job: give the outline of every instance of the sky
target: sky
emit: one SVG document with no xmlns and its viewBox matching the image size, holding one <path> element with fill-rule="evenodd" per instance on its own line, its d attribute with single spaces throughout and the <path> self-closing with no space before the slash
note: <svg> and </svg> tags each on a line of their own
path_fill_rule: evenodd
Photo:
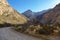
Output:
<svg viewBox="0 0 60 40">
<path fill-rule="evenodd" d="M 7 0 L 11 7 L 18 11 L 18 12 L 22 13 L 27 10 L 32 10 L 34 12 L 39 12 L 40 11 L 49 9 L 54 7 L 58 4 L 60 3 L 60 0 Z"/>
</svg>

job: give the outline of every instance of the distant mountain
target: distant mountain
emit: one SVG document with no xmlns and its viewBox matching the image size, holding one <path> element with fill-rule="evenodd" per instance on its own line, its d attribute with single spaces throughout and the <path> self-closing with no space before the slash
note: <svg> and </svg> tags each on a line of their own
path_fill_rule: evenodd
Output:
<svg viewBox="0 0 60 40">
<path fill-rule="evenodd" d="M 38 19 L 40 22 L 40 20 L 45 13 L 49 10 L 50 10 L 49 8 L 48 10 L 44 10 L 39 12 L 34 12 L 30 10 L 28 10 L 23 13 L 22 14 L 28 18 L 30 19 L 30 23 L 34 23 L 34 24 L 38 22 Z"/>
<path fill-rule="evenodd" d="M 47 9 L 49 10 L 44 10 L 38 13 L 39 14 L 35 17 L 40 21 L 45 14 L 52 9 Z"/>
<path fill-rule="evenodd" d="M 28 19 L 26 17 L 19 13 L 10 6 L 6 0 L 0 0 L 0 24 L 6 23 L 17 24 L 22 24 L 26 23 Z"/>
<path fill-rule="evenodd" d="M 35 12 L 34 15 L 37 16 L 42 14 L 48 11 L 49 10 L 51 9 L 46 9 L 48 10 L 44 10 L 39 12 Z"/>
<path fill-rule="evenodd" d="M 53 25 L 58 24 L 60 24 L 60 4 L 56 5 L 53 9 L 50 10 L 46 13 L 45 13 L 40 21 L 41 23 L 46 24 L 55 24 Z"/>
<path fill-rule="evenodd" d="M 41 15 L 49 10 L 45 10 L 38 12 L 34 12 L 30 10 L 28 10 L 22 13 L 24 15 L 28 18 L 35 18 L 40 15 Z"/>
<path fill-rule="evenodd" d="M 23 13 L 22 14 L 29 18 L 33 15 L 33 12 L 30 10 L 28 10 Z"/>
</svg>

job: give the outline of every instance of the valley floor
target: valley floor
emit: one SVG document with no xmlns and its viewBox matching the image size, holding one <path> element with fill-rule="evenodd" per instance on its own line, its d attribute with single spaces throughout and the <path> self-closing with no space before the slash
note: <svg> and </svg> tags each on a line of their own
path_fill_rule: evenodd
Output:
<svg viewBox="0 0 60 40">
<path fill-rule="evenodd" d="M 20 33 L 17 32 L 12 30 L 8 27 L 4 28 L 0 28 L 0 40 L 43 40 L 40 38 L 38 38 L 27 35 Z M 60 40 L 60 37 L 56 36 L 51 36 L 53 37 L 49 37 L 49 40 Z"/>
</svg>

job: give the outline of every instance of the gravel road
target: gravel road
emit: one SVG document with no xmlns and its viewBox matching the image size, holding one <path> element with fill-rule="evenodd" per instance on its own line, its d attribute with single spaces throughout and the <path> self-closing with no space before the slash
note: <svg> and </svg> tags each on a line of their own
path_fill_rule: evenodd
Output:
<svg viewBox="0 0 60 40">
<path fill-rule="evenodd" d="M 11 30 L 9 29 L 11 28 L 0 28 L 0 40 L 41 40 L 41 39 L 30 36 L 20 33 L 15 32 Z"/>
<path fill-rule="evenodd" d="M 38 38 L 27 35 L 20 33 L 17 32 L 12 30 L 8 27 L 4 28 L 0 28 L 0 40 L 43 40 L 40 38 Z M 47 38 L 50 40 L 60 40 L 60 36 L 51 36 Z"/>
</svg>

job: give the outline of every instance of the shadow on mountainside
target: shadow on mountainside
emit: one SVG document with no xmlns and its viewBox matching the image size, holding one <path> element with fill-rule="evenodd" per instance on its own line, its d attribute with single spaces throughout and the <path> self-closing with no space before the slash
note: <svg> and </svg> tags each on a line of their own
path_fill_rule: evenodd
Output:
<svg viewBox="0 0 60 40">
<path fill-rule="evenodd" d="M 13 27 L 24 26 L 21 24 L 14 24 L 6 23 L 2 23 L 4 24 L 0 24 L 0 28 L 7 27 Z"/>
</svg>

